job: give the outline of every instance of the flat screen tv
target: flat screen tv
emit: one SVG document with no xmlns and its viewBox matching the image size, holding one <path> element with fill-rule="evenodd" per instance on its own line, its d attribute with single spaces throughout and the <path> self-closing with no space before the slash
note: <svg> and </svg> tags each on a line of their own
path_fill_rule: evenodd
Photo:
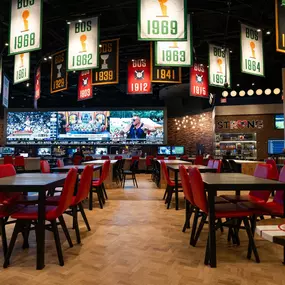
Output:
<svg viewBox="0 0 285 285">
<path fill-rule="evenodd" d="M 274 123 L 275 125 L 275 129 L 284 129 L 284 115 L 282 114 L 277 114 L 279 115 L 275 115 Z"/>
<path fill-rule="evenodd" d="M 172 146 L 171 149 L 171 153 L 174 155 L 183 155 L 184 153 L 184 146 Z"/>
<path fill-rule="evenodd" d="M 41 147 L 43 148 L 38 148 L 38 156 L 51 156 L 51 148 Z"/>
<path fill-rule="evenodd" d="M 21 156 L 25 158 L 28 158 L 29 157 L 29 153 L 20 153 L 20 157 Z"/>
<path fill-rule="evenodd" d="M 98 155 L 106 155 L 108 152 L 108 148 L 106 147 L 96 147 L 95 154 Z"/>
<path fill-rule="evenodd" d="M 2 154 L 5 155 L 13 155 L 15 152 L 15 148 L 13 147 L 3 147 L 2 150 Z"/>
<path fill-rule="evenodd" d="M 284 140 L 280 139 L 271 139 L 269 140 L 268 141 L 268 154 L 271 155 L 279 154 L 283 153 L 284 145 Z"/>
<path fill-rule="evenodd" d="M 169 146 L 162 146 L 158 147 L 158 155 L 171 155 L 171 147 Z"/>
</svg>

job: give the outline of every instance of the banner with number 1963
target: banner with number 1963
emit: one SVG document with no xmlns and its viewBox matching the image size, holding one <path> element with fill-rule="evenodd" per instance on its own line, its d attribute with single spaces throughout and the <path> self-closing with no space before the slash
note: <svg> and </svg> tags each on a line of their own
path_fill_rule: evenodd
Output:
<svg viewBox="0 0 285 285">
<path fill-rule="evenodd" d="M 9 55 L 20 54 L 30 52 L 36 50 L 41 49 L 42 31 L 42 18 L 43 0 L 11 0 L 11 9 L 10 28 L 9 51 Z"/>
<path fill-rule="evenodd" d="M 154 41 L 161 40 L 159 41 L 180 40 L 186 40 L 187 36 L 187 0 L 139 0 L 138 3 L 139 14 L 138 21 L 138 40 Z"/>
</svg>

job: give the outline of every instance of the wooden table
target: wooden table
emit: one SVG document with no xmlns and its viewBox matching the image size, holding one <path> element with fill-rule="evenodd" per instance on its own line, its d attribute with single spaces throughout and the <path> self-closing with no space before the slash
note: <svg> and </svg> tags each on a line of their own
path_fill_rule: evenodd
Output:
<svg viewBox="0 0 285 285">
<path fill-rule="evenodd" d="M 170 171 L 174 172 L 175 178 L 175 196 L 176 210 L 180 209 L 179 208 L 178 197 L 178 179 L 179 169 L 179 165 L 185 165 L 188 172 L 188 167 L 186 167 L 190 165 L 188 165 L 183 162 L 178 165 L 167 165 L 168 171 L 170 170 Z M 191 167 L 195 167 L 198 168 L 201 173 L 211 172 L 214 173 L 216 172 L 216 169 L 201 165 L 191 165 Z"/>
<path fill-rule="evenodd" d="M 23 174 L 18 174 L 14 176 L 0 178 L 0 192 L 24 192 L 26 193 L 31 192 L 38 193 L 38 226 L 37 249 L 37 269 L 43 269 L 45 265 L 44 261 L 45 249 L 45 209 L 46 191 L 52 190 L 57 187 L 62 185 L 66 178 L 67 174 L 52 174 L 30 173 L 25 173 Z"/>
<path fill-rule="evenodd" d="M 217 195 L 217 191 L 221 190 L 224 191 L 234 191 L 232 190 L 241 191 L 258 190 L 262 191 L 275 190 L 281 190 L 285 191 L 285 184 L 277 181 L 259 178 L 249 175 L 242 174 L 238 173 L 203 173 L 202 178 L 204 183 L 205 189 L 208 193 L 208 200 L 209 236 L 209 260 L 205 264 L 209 263 L 211 267 L 216 267 L 217 264 L 216 259 L 216 241 L 215 218 L 215 196 Z M 284 196 L 284 209 L 285 207 L 285 194 Z"/>
<path fill-rule="evenodd" d="M 241 172 L 244 174 L 250 175 L 254 175 L 254 172 L 257 165 L 261 163 L 264 163 L 264 161 L 257 161 L 241 160 L 235 160 L 233 161 L 240 165 L 241 165 Z"/>
<path fill-rule="evenodd" d="M 50 170 L 53 172 L 67 172 L 72 168 L 76 168 L 78 169 L 78 173 L 82 173 L 84 169 L 87 166 L 85 165 L 66 165 L 62 167 L 55 167 Z M 93 165 L 93 171 L 101 170 L 102 168 L 102 166 L 100 165 Z"/>
</svg>

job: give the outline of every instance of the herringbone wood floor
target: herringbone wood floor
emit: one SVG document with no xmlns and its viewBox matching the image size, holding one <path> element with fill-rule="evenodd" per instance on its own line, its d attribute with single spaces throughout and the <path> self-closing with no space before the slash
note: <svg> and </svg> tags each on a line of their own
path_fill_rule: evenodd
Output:
<svg viewBox="0 0 285 285">
<path fill-rule="evenodd" d="M 96 207 L 92 212 L 85 210 L 93 231 L 87 232 L 81 220 L 82 245 L 76 245 L 70 249 L 61 234 L 65 264 L 64 268 L 58 265 L 55 246 L 51 234 L 47 232 L 46 253 L 46 266 L 44 270 L 40 271 L 35 270 L 35 241 L 33 233 L 30 239 L 30 249 L 22 251 L 21 246 L 21 236 L 19 238 L 8 269 L 0 269 L 0 278 L 1 284 L 10 285 L 24 285 L 28 284 L 55 285 L 59 284 L 80 285 L 114 285 L 181 285 L 206 284 L 217 285 L 252 285 L 256 284 L 268 285 L 285 284 L 285 268 L 282 264 L 282 247 L 257 239 L 258 248 L 262 262 L 258 264 L 246 259 L 247 242 L 245 235 L 241 233 L 241 247 L 235 247 L 226 242 L 226 234 L 217 233 L 218 268 L 214 270 L 203 265 L 206 236 L 206 228 L 202 234 L 196 248 L 189 247 L 189 230 L 184 235 L 181 231 L 184 220 L 184 210 L 175 211 L 174 209 L 167 210 L 161 199 L 165 190 L 156 188 L 147 175 L 139 175 L 139 189 L 127 186 L 124 190 L 120 189 L 108 190 L 109 198 L 103 210 Z M 75 243 L 75 233 L 71 230 L 72 238 Z M 71 227 L 71 220 L 67 217 L 67 224 Z M 10 236 L 12 227 L 8 228 L 8 236 Z M 4 261 L 0 252 L 0 262 Z"/>
</svg>

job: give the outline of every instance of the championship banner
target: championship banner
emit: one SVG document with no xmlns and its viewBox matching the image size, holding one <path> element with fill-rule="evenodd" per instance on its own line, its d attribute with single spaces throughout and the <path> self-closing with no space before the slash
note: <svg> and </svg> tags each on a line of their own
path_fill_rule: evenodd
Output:
<svg viewBox="0 0 285 285">
<path fill-rule="evenodd" d="M 263 45 L 263 40 L 262 31 L 259 31 L 255 28 L 242 24 L 241 25 L 241 72 L 249 74 L 259 76 L 264 76 L 264 66 Z"/>
<path fill-rule="evenodd" d="M 155 66 L 172 66 L 189 67 L 193 64 L 192 61 L 192 47 L 193 43 L 192 38 L 191 22 L 190 15 L 186 18 L 188 19 L 187 24 L 187 41 L 173 42 L 163 42 L 161 41 L 155 42 Z"/>
<path fill-rule="evenodd" d="M 55 54 L 52 55 L 51 70 L 51 78 L 50 93 L 54 93 L 65 90 L 68 88 L 68 74 L 66 68 L 66 50 L 55 53 Z"/>
<path fill-rule="evenodd" d="M 181 83 L 181 67 L 167 67 L 155 66 L 153 53 L 152 42 L 150 45 L 150 52 L 151 72 L 151 82 L 156 83 Z"/>
<path fill-rule="evenodd" d="M 190 89 L 190 96 L 194 96 L 198 97 L 209 98 L 209 91 L 208 84 L 209 86 L 208 77 L 208 70 L 207 66 L 202 64 L 194 63 L 194 64 L 190 69 L 190 85 L 189 83 Z"/>
<path fill-rule="evenodd" d="M 187 20 L 187 0 L 139 0 L 138 3 L 139 7 L 138 28 L 138 40 L 153 41 L 162 40 L 160 41 L 182 40 L 186 40 L 187 36 L 187 29 L 186 24 Z"/>
<path fill-rule="evenodd" d="M 2 57 L 0 54 L 0 94 L 2 94 L 2 71 L 3 73 L 2 68 Z"/>
<path fill-rule="evenodd" d="M 128 65 L 128 87 L 127 94 L 150 94 L 152 93 L 152 89 L 150 77 L 150 60 L 145 58 L 146 59 L 135 59 L 129 60 Z"/>
<path fill-rule="evenodd" d="M 275 16 L 276 36 L 276 49 L 278 52 L 282 52 L 285 53 L 285 5 L 284 0 L 275 0 Z"/>
<path fill-rule="evenodd" d="M 94 69 L 99 67 L 99 62 L 98 58 L 99 54 L 99 20 L 97 16 L 93 18 L 89 18 L 79 21 L 72 21 L 69 26 L 68 37 L 68 64 L 67 71 Z"/>
<path fill-rule="evenodd" d="M 78 84 L 78 101 L 89 99 L 93 98 L 92 76 L 92 74 L 91 70 L 85 70 L 87 71 L 82 71 L 79 73 Z"/>
<path fill-rule="evenodd" d="M 40 98 L 41 92 L 41 69 L 39 66 L 36 71 L 35 80 L 35 93 L 34 100 L 36 101 Z"/>
<path fill-rule="evenodd" d="M 119 39 L 112 39 L 114 40 L 110 40 L 102 41 L 100 46 L 100 68 L 92 71 L 92 85 L 97 85 L 118 84 L 119 82 Z"/>
<path fill-rule="evenodd" d="M 3 90 L 2 105 L 7 108 L 8 108 L 9 102 L 9 81 L 8 79 L 4 74 L 3 79 Z"/>
<path fill-rule="evenodd" d="M 225 49 L 219 46 L 211 45 L 209 45 L 209 84 L 210 86 L 221 87 L 225 88 L 224 84 L 227 83 L 229 88 L 231 87 L 231 80 L 229 56 L 229 49 Z"/>
<path fill-rule="evenodd" d="M 11 0 L 11 7 L 10 28 L 9 51 L 9 55 L 12 55 L 21 53 L 25 53 L 41 49 L 42 41 L 42 22 L 43 0 Z"/>
<path fill-rule="evenodd" d="M 30 79 L 30 53 L 25 53 L 23 54 L 19 54 L 15 55 L 14 64 L 14 84 L 17 84 L 26 81 Z"/>
</svg>

